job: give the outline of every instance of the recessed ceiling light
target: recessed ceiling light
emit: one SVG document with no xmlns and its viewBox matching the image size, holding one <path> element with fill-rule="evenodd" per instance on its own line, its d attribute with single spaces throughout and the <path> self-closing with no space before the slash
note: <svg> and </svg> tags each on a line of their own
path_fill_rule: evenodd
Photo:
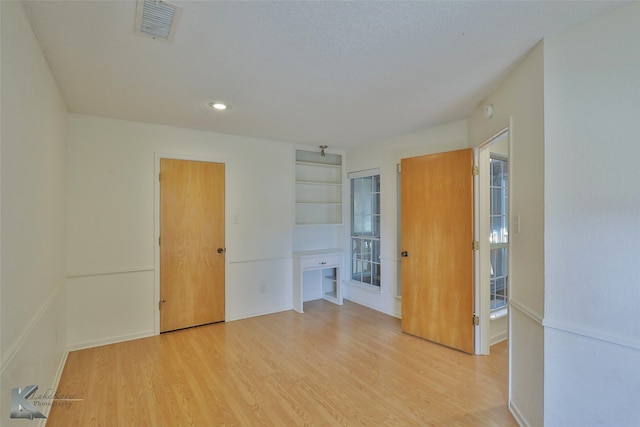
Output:
<svg viewBox="0 0 640 427">
<path fill-rule="evenodd" d="M 227 105 L 223 103 L 214 101 L 209 103 L 210 108 L 221 111 L 227 109 Z"/>
</svg>

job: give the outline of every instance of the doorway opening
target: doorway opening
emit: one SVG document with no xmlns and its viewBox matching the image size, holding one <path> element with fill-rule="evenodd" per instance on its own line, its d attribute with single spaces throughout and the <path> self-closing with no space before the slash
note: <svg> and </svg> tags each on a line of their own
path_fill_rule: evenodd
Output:
<svg viewBox="0 0 640 427">
<path fill-rule="evenodd" d="M 478 311 L 480 318 L 480 336 L 478 354 L 489 354 L 491 346 L 507 340 L 508 334 L 509 269 L 510 262 L 509 253 L 510 172 L 509 167 L 509 136 L 508 127 L 488 140 L 478 148 L 478 162 L 479 172 L 477 188 L 477 238 L 479 242 L 477 274 L 479 285 Z"/>
</svg>

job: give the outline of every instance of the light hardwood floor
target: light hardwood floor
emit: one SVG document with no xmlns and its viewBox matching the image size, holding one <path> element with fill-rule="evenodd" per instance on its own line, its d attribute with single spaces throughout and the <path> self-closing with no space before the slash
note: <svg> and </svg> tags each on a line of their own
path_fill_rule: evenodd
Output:
<svg viewBox="0 0 640 427">
<path fill-rule="evenodd" d="M 288 426 L 301 425 L 334 426 L 517 426 L 507 407 L 507 343 L 492 347 L 492 356 L 472 356 L 401 333 L 399 320 L 347 301 L 343 307 L 323 301 L 305 303 L 305 313 L 287 312 L 173 332 L 158 336 L 69 353 L 57 394 L 83 399 L 65 406 L 53 405 L 46 426 L 209 426 L 226 425 L 249 426 Z"/>
</svg>

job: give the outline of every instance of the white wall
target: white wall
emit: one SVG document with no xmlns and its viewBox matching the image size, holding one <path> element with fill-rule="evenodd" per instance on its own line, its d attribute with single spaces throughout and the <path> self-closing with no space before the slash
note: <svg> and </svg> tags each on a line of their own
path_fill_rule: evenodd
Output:
<svg viewBox="0 0 640 427">
<path fill-rule="evenodd" d="M 226 174 L 227 320 L 292 309 L 292 295 L 293 151 L 291 144 L 206 132 L 71 114 L 69 121 L 69 272 L 68 301 L 69 343 L 72 349 L 152 335 L 157 310 L 155 249 L 157 245 L 155 234 L 156 153 L 226 162 Z"/>
<path fill-rule="evenodd" d="M 398 270 L 399 264 L 398 229 L 398 189 L 397 166 L 402 158 L 406 158 L 464 148 L 468 148 L 467 139 L 467 122 L 463 120 L 429 129 L 385 140 L 372 146 L 350 149 L 347 154 L 349 160 L 347 173 L 376 168 L 380 168 L 381 190 L 381 267 L 382 273 L 381 286 L 379 291 L 352 284 L 347 280 L 345 288 L 345 298 L 396 317 L 401 317 L 401 299 L 397 297 Z M 349 221 L 349 213 L 346 219 L 347 225 Z M 349 247 L 348 241 L 344 247 Z"/>
<path fill-rule="evenodd" d="M 0 422 L 3 426 L 24 425 L 26 421 L 9 419 L 11 389 L 36 384 L 41 393 L 54 386 L 66 354 L 65 293 L 66 271 L 66 163 L 67 115 L 65 106 L 32 31 L 20 2 L 0 2 L 1 18 L 1 105 L 0 222 L 2 265 L 0 279 L 0 329 L 1 389 Z M 49 406 L 41 407 L 43 413 L 48 413 Z"/>
<path fill-rule="evenodd" d="M 635 2 L 545 41 L 545 244 L 546 288 L 545 311 L 545 426 L 597 425 L 640 426 L 640 322 L 637 317 L 640 312 L 640 250 L 638 244 L 640 240 L 640 169 L 638 165 L 640 152 L 640 3 Z"/>
<path fill-rule="evenodd" d="M 504 128 L 510 126 L 511 145 L 510 150 L 511 215 L 520 215 L 520 233 L 510 232 L 511 253 L 509 339 L 510 355 L 510 407 L 521 423 L 536 426 L 543 425 L 543 381 L 544 349 L 542 321 L 544 312 L 544 248 L 543 193 L 544 159 L 543 46 L 541 42 L 527 54 L 486 102 L 494 106 L 494 114 L 489 120 L 483 115 L 484 104 L 480 105 L 469 118 L 469 141 L 472 146 L 478 146 Z"/>
</svg>

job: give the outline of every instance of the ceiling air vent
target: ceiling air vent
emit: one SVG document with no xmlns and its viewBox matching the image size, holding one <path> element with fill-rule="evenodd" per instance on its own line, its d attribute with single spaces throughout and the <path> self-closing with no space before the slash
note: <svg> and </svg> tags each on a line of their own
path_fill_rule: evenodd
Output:
<svg viewBox="0 0 640 427">
<path fill-rule="evenodd" d="M 137 4 L 135 33 L 147 37 L 168 42 L 172 42 L 182 10 L 179 6 L 166 2 L 158 0 L 138 0 Z"/>
</svg>

